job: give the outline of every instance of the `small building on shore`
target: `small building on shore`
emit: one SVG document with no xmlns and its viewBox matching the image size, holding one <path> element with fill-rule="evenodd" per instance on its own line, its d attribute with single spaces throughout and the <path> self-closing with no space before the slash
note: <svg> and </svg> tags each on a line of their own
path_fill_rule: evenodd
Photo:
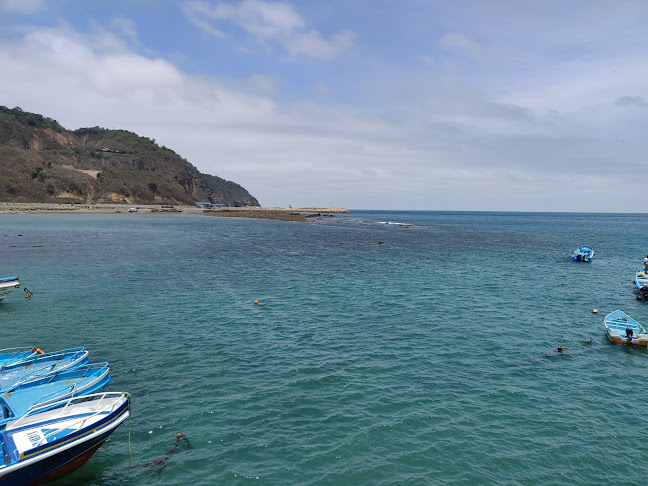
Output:
<svg viewBox="0 0 648 486">
<path fill-rule="evenodd" d="M 201 202 L 196 202 L 196 205 L 200 207 L 205 207 L 209 208 L 216 207 L 228 207 L 228 205 L 226 204 L 221 203 Z"/>
</svg>

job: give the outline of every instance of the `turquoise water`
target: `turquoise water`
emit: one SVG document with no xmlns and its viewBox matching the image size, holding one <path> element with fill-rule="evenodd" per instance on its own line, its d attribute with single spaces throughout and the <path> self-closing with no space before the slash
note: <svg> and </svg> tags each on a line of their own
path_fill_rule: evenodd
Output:
<svg viewBox="0 0 648 486">
<path fill-rule="evenodd" d="M 85 345 L 93 362 L 109 361 L 113 379 L 108 389 L 132 393 L 132 421 L 120 427 L 85 466 L 56 485 L 250 485 L 580 484 L 638 484 L 644 482 L 648 355 L 640 350 L 610 345 L 604 336 L 603 317 L 618 307 L 648 326 L 648 304 L 636 300 L 633 278 L 646 253 L 647 215 L 534 214 L 355 211 L 351 214 L 304 223 L 175 215 L 135 214 L 93 215 L 0 215 L 0 276 L 18 275 L 34 296 L 28 300 L 17 290 L 0 305 L 1 347 L 36 345 L 47 351 Z M 579 244 L 593 244 L 596 253 L 591 264 L 573 263 L 568 255 Z M 169 450 L 178 432 L 185 433 L 194 449 L 181 447 L 165 461 L 146 464 Z M 379 223 L 388 221 L 410 223 L 409 228 Z"/>
</svg>

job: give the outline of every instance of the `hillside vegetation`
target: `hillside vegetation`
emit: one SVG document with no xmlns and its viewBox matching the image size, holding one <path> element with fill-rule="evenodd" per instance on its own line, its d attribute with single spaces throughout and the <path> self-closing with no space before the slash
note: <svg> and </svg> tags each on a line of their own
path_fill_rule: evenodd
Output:
<svg viewBox="0 0 648 486">
<path fill-rule="evenodd" d="M 170 149 L 158 146 L 155 141 L 125 130 L 112 130 L 96 127 L 68 131 L 52 119 L 15 108 L 9 109 L 0 105 L 0 201 L 26 202 L 154 204 L 193 204 L 198 201 L 233 206 L 259 206 L 258 201 L 239 185 L 216 176 L 200 173 L 193 165 Z"/>
</svg>

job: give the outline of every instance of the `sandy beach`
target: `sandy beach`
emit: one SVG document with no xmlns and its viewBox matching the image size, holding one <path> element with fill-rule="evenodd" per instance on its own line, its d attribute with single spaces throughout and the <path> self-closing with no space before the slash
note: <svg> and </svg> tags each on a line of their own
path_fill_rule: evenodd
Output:
<svg viewBox="0 0 648 486">
<path fill-rule="evenodd" d="M 133 209 L 137 209 L 137 213 L 180 214 L 201 214 L 219 217 L 238 217 L 268 219 L 303 222 L 316 217 L 325 217 L 332 214 L 351 213 L 347 209 L 339 207 L 320 208 L 316 207 L 296 207 L 290 208 L 268 207 L 206 207 L 182 205 L 134 205 L 112 204 L 67 204 L 45 203 L 22 203 L 0 202 L 0 214 L 23 213 L 93 213 L 97 214 L 106 213 L 127 213 Z"/>
</svg>

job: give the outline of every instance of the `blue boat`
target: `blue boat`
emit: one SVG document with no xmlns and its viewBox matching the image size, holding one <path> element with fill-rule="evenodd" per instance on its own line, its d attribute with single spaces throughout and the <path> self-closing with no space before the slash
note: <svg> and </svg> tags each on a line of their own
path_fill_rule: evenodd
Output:
<svg viewBox="0 0 648 486">
<path fill-rule="evenodd" d="M 616 310 L 605 317 L 604 322 L 608 338 L 612 344 L 620 344 L 637 347 L 648 347 L 648 335 L 643 327 L 635 320 L 621 310 Z"/>
<path fill-rule="evenodd" d="M 594 252 L 593 247 L 586 245 L 580 245 L 576 249 L 571 255 L 572 260 L 576 261 L 589 262 L 593 258 Z"/>
<path fill-rule="evenodd" d="M 1 363 L 0 368 L 0 392 L 11 387 L 16 383 L 24 378 L 44 376 L 61 370 L 73 368 L 88 363 L 88 352 L 82 347 L 78 347 L 43 354 L 33 353 L 26 356 L 22 355 L 18 355 Z"/>
<path fill-rule="evenodd" d="M 14 276 L 15 277 L 10 277 L 0 278 L 0 302 L 9 295 L 13 291 L 20 287 L 20 282 L 19 278 Z"/>
<path fill-rule="evenodd" d="M 37 377 L 27 377 L 15 384 L 10 388 L 3 390 L 0 399 L 0 427 L 24 414 L 33 406 L 37 405 L 42 409 L 64 399 L 95 393 L 103 389 L 110 381 L 108 363 L 96 363 L 56 372 L 49 375 Z"/>
<path fill-rule="evenodd" d="M 646 273 L 645 269 L 637 269 L 635 273 L 635 283 L 638 291 L 643 295 L 644 291 L 648 292 L 648 276 Z"/>
<path fill-rule="evenodd" d="M 126 393 L 113 393 L 98 394 L 65 400 L 56 404 L 56 408 L 45 410 L 40 407 L 33 407 L 21 417 L 8 423 L 0 433 L 0 439 L 4 460 L 0 467 L 0 484 L 10 486 L 26 486 L 45 483 L 66 475 L 84 464 L 119 425 L 129 417 L 130 400 Z"/>
<path fill-rule="evenodd" d="M 8 361 L 14 361 L 23 359 L 33 355 L 37 354 L 34 347 L 16 347 L 12 348 L 0 349 L 0 366 L 4 363 Z"/>
</svg>

